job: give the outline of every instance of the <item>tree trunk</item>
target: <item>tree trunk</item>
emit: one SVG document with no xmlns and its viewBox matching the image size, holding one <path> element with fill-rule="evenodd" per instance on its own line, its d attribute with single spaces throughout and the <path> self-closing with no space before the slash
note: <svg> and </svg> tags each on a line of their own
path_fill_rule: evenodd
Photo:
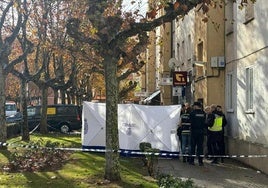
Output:
<svg viewBox="0 0 268 188">
<path fill-rule="evenodd" d="M 5 89 L 5 84 L 6 76 L 3 68 L 0 64 L 0 142 L 6 142 L 7 138 L 7 130 L 5 114 L 5 104 L 6 100 Z"/>
<path fill-rule="evenodd" d="M 48 104 L 47 98 L 48 94 L 48 90 L 46 86 L 41 86 L 42 97 L 41 104 L 41 115 L 40 128 L 40 132 L 41 134 L 45 134 L 48 133 L 47 122 L 47 102 Z"/>
<path fill-rule="evenodd" d="M 67 104 L 71 104 L 71 94 L 70 93 L 66 93 L 66 96 Z"/>
<path fill-rule="evenodd" d="M 71 95 L 70 97 L 71 99 L 71 103 L 68 104 L 77 104 L 75 97 L 75 95 Z"/>
<path fill-rule="evenodd" d="M 54 104 L 58 104 L 58 100 L 59 96 L 58 91 L 57 89 L 52 90 L 54 91 Z"/>
<path fill-rule="evenodd" d="M 60 103 L 62 104 L 66 104 L 66 94 L 65 96 L 66 92 L 63 90 L 61 90 L 60 93 L 62 102 Z"/>
<path fill-rule="evenodd" d="M 22 140 L 24 141 L 28 141 L 30 140 L 29 131 L 27 113 L 27 98 L 26 94 L 27 96 L 26 85 L 26 81 L 25 79 L 21 79 L 21 101 L 23 117 L 22 128 Z"/>
<path fill-rule="evenodd" d="M 117 67 L 116 65 L 117 61 L 113 58 L 109 56 L 105 58 L 104 63 L 105 74 L 106 92 L 106 148 L 106 152 L 105 156 L 106 160 L 105 173 L 105 178 L 111 181 L 117 181 L 121 179 L 120 174 L 119 154 L 117 152 L 119 148 L 118 129 L 118 118 L 117 114 L 118 114 L 117 108 L 118 98 L 118 83 L 116 73 L 117 75 Z"/>
</svg>

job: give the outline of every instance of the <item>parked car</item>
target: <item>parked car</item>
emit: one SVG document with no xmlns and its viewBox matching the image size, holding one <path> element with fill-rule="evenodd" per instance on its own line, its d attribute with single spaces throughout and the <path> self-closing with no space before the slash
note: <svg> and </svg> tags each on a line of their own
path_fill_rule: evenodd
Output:
<svg viewBox="0 0 268 188">
<path fill-rule="evenodd" d="M 6 123 L 16 123 L 22 121 L 22 117 L 23 117 L 21 113 L 22 112 L 16 112 L 16 114 L 8 116 L 7 118 L 6 116 Z"/>
<path fill-rule="evenodd" d="M 5 111 L 6 117 L 14 115 L 17 113 L 17 109 L 16 104 L 15 102 L 9 101 L 10 102 L 6 102 L 5 105 Z"/>
<path fill-rule="evenodd" d="M 77 130 L 81 129 L 82 125 L 81 116 L 81 111 L 79 106 L 75 105 L 63 105 L 59 104 L 57 105 L 48 105 L 47 112 L 47 120 L 48 130 L 51 131 L 60 131 L 64 133 L 65 133 L 69 132 L 73 130 Z M 40 124 L 41 116 L 41 106 L 31 106 L 27 108 L 28 120 L 29 130 L 31 131 L 32 130 Z"/>
</svg>

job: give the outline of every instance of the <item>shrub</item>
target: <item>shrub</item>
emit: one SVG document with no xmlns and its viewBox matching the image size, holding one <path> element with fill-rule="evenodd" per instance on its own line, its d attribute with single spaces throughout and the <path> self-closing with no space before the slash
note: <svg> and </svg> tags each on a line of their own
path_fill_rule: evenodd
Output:
<svg viewBox="0 0 268 188">
<path fill-rule="evenodd" d="M 151 143 L 145 142 L 141 142 L 139 145 L 140 151 L 145 152 L 146 149 L 151 148 L 152 148 Z"/>
<path fill-rule="evenodd" d="M 22 148 L 16 149 L 14 151 L 11 155 L 10 158 L 9 163 L 3 166 L 3 170 L 9 172 L 22 172 L 26 171 L 30 172 L 37 171 L 41 171 L 58 169 L 66 162 L 69 157 L 71 153 L 66 151 L 60 150 L 56 150 L 49 148 L 44 148 L 47 147 L 60 147 L 59 143 L 55 143 L 49 142 L 43 143 L 42 139 L 37 143 L 32 143 L 29 145 L 38 147 L 34 149 L 27 149 L 23 150 Z"/>
<path fill-rule="evenodd" d="M 145 167 L 146 165 L 147 169 L 147 170 L 150 176 L 152 176 L 152 177 L 156 175 L 156 171 L 158 162 L 158 156 L 157 156 L 154 154 L 159 152 L 159 149 L 153 148 L 152 148 L 150 143 L 146 142 L 141 142 L 143 143 L 140 143 L 139 147 L 142 152 L 145 152 L 149 154 L 145 154 L 143 158 L 142 159 Z"/>
<path fill-rule="evenodd" d="M 191 179 L 183 180 L 181 178 L 175 177 L 171 175 L 162 174 L 158 176 L 157 179 L 158 180 L 157 183 L 160 188 L 197 188 L 197 186 L 195 186 L 193 181 Z"/>
</svg>

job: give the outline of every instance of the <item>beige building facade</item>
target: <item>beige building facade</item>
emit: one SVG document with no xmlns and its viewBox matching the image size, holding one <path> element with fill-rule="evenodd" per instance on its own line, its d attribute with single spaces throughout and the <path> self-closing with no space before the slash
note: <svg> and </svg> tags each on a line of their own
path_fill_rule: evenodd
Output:
<svg viewBox="0 0 268 188">
<path fill-rule="evenodd" d="M 149 96 L 155 92 L 160 91 L 160 94 L 155 97 L 153 104 L 164 105 L 168 105 L 172 104 L 172 86 L 163 84 L 163 78 L 170 78 L 170 70 L 168 64 L 168 62 L 171 57 L 171 23 L 167 23 L 154 29 L 153 31 L 149 32 L 150 43 L 148 46 L 146 54 L 146 63 L 144 72 L 143 77 L 143 82 L 145 86 L 143 90 L 149 95 Z M 164 14 L 164 10 L 163 8 L 157 11 L 157 16 L 160 16 Z M 156 1 L 149 1 L 150 6 L 157 6 Z"/>
<path fill-rule="evenodd" d="M 161 90 L 161 103 L 165 105 L 174 104 L 181 104 L 186 102 L 193 103 L 194 101 L 198 101 L 202 102 L 204 106 L 214 104 L 222 105 L 224 109 L 224 103 L 225 94 L 224 90 L 225 78 L 224 38 L 224 8 L 218 8 L 220 7 L 213 9 L 206 15 L 202 11 L 192 10 L 182 19 L 177 19 L 170 23 L 165 24 L 157 28 L 148 35 L 150 35 L 151 43 L 148 47 L 147 55 L 146 74 L 146 92 L 151 93 L 157 90 Z M 172 78 L 173 71 L 187 71 L 187 85 L 183 86 L 175 87 L 163 84 L 163 78 Z M 175 66 L 170 66 L 169 62 L 171 58 L 176 60 Z M 158 13 L 159 16 L 164 13 L 163 8 Z M 202 21 L 206 17 L 211 18 L 206 22 Z"/>
<path fill-rule="evenodd" d="M 209 12 L 205 14 L 200 10 L 195 13 L 195 29 L 194 46 L 195 56 L 193 60 L 193 76 L 194 100 L 202 102 L 204 106 L 214 104 L 220 105 L 224 107 L 224 101 L 225 69 L 224 46 L 224 8 L 211 8 Z M 204 19 L 209 18 L 205 23 Z"/>
<path fill-rule="evenodd" d="M 192 10 L 182 19 L 177 20 L 173 22 L 174 35 L 173 48 L 173 57 L 178 60 L 178 64 L 175 68 L 175 71 L 186 71 L 188 75 L 188 82 L 186 86 L 182 88 L 182 92 L 178 98 L 182 100 L 178 100 L 179 103 L 187 102 L 192 103 L 195 101 L 200 101 L 204 106 L 214 104 L 220 105 L 224 107 L 224 102 L 225 94 L 224 90 L 225 78 L 224 38 L 224 9 L 222 8 L 211 9 L 206 15 L 197 7 L 196 9 Z M 204 18 L 209 18 L 205 23 Z"/>
</svg>

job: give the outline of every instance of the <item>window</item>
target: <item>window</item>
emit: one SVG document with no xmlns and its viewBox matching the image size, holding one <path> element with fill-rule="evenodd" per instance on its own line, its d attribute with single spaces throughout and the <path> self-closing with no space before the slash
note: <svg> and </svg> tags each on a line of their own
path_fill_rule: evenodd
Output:
<svg viewBox="0 0 268 188">
<path fill-rule="evenodd" d="M 37 107 L 31 107 L 27 108 L 27 112 L 28 116 L 36 116 L 41 114 L 40 107 L 39 106 Z"/>
<path fill-rule="evenodd" d="M 197 47 L 197 55 L 198 61 L 203 61 L 203 42 L 200 42 Z"/>
<path fill-rule="evenodd" d="M 225 27 L 226 25 L 225 29 L 226 35 L 228 35 L 232 33 L 233 33 L 234 29 L 234 13 L 233 9 L 234 5 L 234 1 L 232 0 L 228 0 L 228 2 L 226 4 L 226 20 Z"/>
<path fill-rule="evenodd" d="M 247 111 L 252 111 L 253 109 L 253 68 L 247 68 L 246 71 L 246 107 Z"/>
<path fill-rule="evenodd" d="M 189 61 L 191 59 L 192 53 L 192 45 L 191 47 L 192 43 L 191 35 L 188 35 L 188 49 L 187 53 L 188 57 L 187 57 Z"/>
<path fill-rule="evenodd" d="M 60 115 L 65 115 L 69 116 L 68 115 L 72 116 L 77 114 L 77 109 L 76 107 L 68 106 L 59 106 L 61 107 L 57 107 L 57 114 Z"/>
<path fill-rule="evenodd" d="M 180 52 L 180 45 L 181 44 L 177 43 L 177 59 L 180 60 L 181 59 L 180 56 L 181 55 Z"/>
<path fill-rule="evenodd" d="M 16 104 L 5 104 L 5 110 L 8 111 L 16 111 L 17 109 L 16 108 Z"/>
<path fill-rule="evenodd" d="M 228 73 L 227 76 L 227 99 L 226 97 L 227 101 L 227 111 L 232 111 L 233 109 L 233 73 Z"/>
<path fill-rule="evenodd" d="M 181 52 L 182 50 L 181 59 L 182 57 L 181 61 L 182 59 L 182 64 L 186 63 L 185 62 L 186 55 L 184 54 L 186 54 L 185 43 L 183 40 L 182 43 L 181 50 L 182 48 Z"/>
<path fill-rule="evenodd" d="M 247 5 L 245 7 L 245 21 L 244 23 L 246 24 L 253 20 L 254 18 L 254 4 L 250 1 L 248 1 Z"/>
<path fill-rule="evenodd" d="M 197 55 L 198 61 L 204 62 L 203 61 L 203 49 L 204 51 L 203 46 L 203 42 L 200 42 L 197 47 Z M 197 79 L 199 77 L 205 76 L 204 75 L 204 69 L 203 65 L 201 65 L 195 64 L 196 74 Z"/>
</svg>

